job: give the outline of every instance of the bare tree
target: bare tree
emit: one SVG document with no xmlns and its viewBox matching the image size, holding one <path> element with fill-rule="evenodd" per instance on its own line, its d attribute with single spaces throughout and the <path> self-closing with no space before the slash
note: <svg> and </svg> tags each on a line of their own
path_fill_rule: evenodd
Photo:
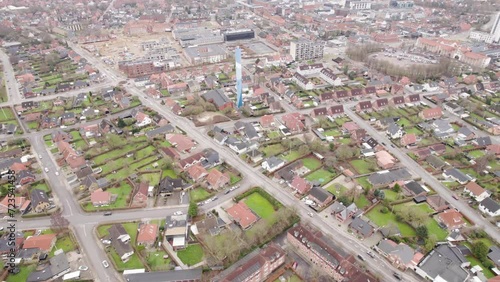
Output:
<svg viewBox="0 0 500 282">
<path fill-rule="evenodd" d="M 69 221 L 63 216 L 61 211 L 59 210 L 51 214 L 50 218 L 51 224 L 51 228 L 58 234 L 67 229 L 69 225 Z"/>
</svg>

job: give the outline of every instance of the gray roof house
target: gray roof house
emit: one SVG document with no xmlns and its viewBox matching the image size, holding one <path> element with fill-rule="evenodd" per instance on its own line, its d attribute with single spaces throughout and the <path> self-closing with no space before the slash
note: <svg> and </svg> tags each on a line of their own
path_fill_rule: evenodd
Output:
<svg viewBox="0 0 500 282">
<path fill-rule="evenodd" d="M 451 168 L 449 169 L 448 169 L 443 172 L 443 176 L 446 178 L 450 178 L 460 183 L 460 184 L 464 184 L 473 179 L 459 170 L 455 168 Z"/>
<path fill-rule="evenodd" d="M 263 169 L 264 169 L 269 172 L 273 172 L 282 167 L 285 165 L 285 161 L 274 156 L 273 156 L 264 160 L 261 165 Z"/>
<path fill-rule="evenodd" d="M 414 250 L 406 244 L 402 243 L 398 244 L 391 240 L 385 239 L 379 242 L 376 247 L 376 250 L 394 264 L 399 268 L 405 269 L 410 266 L 412 261 L 414 257 Z"/>
<path fill-rule="evenodd" d="M 355 231 L 360 235 L 366 238 L 372 235 L 374 231 L 374 228 L 367 222 L 359 217 L 355 217 L 351 222 L 348 227 Z"/>
<path fill-rule="evenodd" d="M 26 281 L 28 282 L 45 281 L 58 278 L 67 273 L 71 270 L 68 260 L 65 253 L 61 253 L 49 259 L 49 264 L 45 268 L 31 272 Z"/>
<path fill-rule="evenodd" d="M 372 174 L 368 177 L 368 181 L 375 187 L 379 187 L 391 184 L 391 183 L 402 180 L 406 180 L 411 178 L 411 174 L 404 168 L 394 170 L 390 171 L 382 171 L 376 172 Z"/>
<path fill-rule="evenodd" d="M 486 214 L 490 216 L 496 216 L 500 215 L 500 205 L 495 201 L 489 197 L 486 198 L 480 202 L 479 207 L 478 207 L 481 212 Z"/>
<path fill-rule="evenodd" d="M 489 259 L 491 259 L 496 266 L 500 266 L 500 247 L 494 245 L 490 247 L 488 255 L 487 255 Z"/>
<path fill-rule="evenodd" d="M 219 109 L 223 107 L 227 104 L 232 102 L 225 94 L 223 89 L 214 89 L 216 90 L 211 90 L 206 93 L 201 95 L 207 102 L 211 102 L 212 103 Z"/>
<path fill-rule="evenodd" d="M 111 238 L 112 245 L 122 261 L 125 262 L 132 256 L 134 252 L 133 248 L 129 244 L 130 239 L 130 235 L 129 235 L 121 224 L 113 224 L 109 229 L 110 238 Z"/>
<path fill-rule="evenodd" d="M 418 265 L 415 269 L 415 272 L 422 277 L 429 280 L 434 281 L 462 282 L 467 280 L 469 276 L 468 272 L 464 268 L 464 267 L 471 265 L 457 247 L 454 247 L 447 244 L 443 244 L 438 246 L 427 255 Z"/>
</svg>

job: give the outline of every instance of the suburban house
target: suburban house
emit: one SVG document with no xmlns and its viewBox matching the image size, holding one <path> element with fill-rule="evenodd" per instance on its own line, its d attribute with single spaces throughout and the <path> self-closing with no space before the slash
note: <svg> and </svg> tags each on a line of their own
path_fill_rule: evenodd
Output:
<svg viewBox="0 0 500 282">
<path fill-rule="evenodd" d="M 426 197 L 426 201 L 432 209 L 438 212 L 445 210 L 449 208 L 449 203 L 440 196 L 438 195 L 429 195 Z"/>
<path fill-rule="evenodd" d="M 404 193 L 406 195 L 411 195 L 412 197 L 416 197 L 424 195 L 426 195 L 428 191 L 417 182 L 415 181 L 409 181 L 403 185 Z"/>
<path fill-rule="evenodd" d="M 352 218 L 356 213 L 358 209 L 355 203 L 350 204 L 347 208 L 342 202 L 338 201 L 331 206 L 331 210 L 332 210 L 331 214 L 335 216 L 335 217 L 338 221 L 343 222 L 348 219 Z"/>
<path fill-rule="evenodd" d="M 342 105 L 335 105 L 330 108 L 330 112 L 331 116 L 335 117 L 344 114 L 344 106 Z"/>
<path fill-rule="evenodd" d="M 26 282 L 49 281 L 53 281 L 71 271 L 70 265 L 66 255 L 64 252 L 62 252 L 49 259 L 49 264 L 44 266 L 42 269 L 38 269 L 31 272 L 27 278 Z"/>
<path fill-rule="evenodd" d="M 422 259 L 415 269 L 415 272 L 422 277 L 431 281 L 465 281 L 469 278 L 469 274 L 464 268 L 470 265 L 470 263 L 461 252 L 459 248 L 448 244 L 441 244 L 436 247 Z"/>
<path fill-rule="evenodd" d="M 31 236 L 24 241 L 23 248 L 25 249 L 29 249 L 36 248 L 43 252 L 49 253 L 53 248 L 54 247 L 57 240 L 56 235 L 54 234 L 45 234 L 41 235 Z"/>
<path fill-rule="evenodd" d="M 203 153 L 201 152 L 194 154 L 186 158 L 182 159 L 178 162 L 178 166 L 182 169 L 184 170 L 189 167 L 202 162 L 202 161 L 205 157 Z"/>
<path fill-rule="evenodd" d="M 206 180 L 210 188 L 216 190 L 221 188 L 230 183 L 230 177 L 228 174 L 220 172 L 218 169 L 214 168 L 208 174 L 206 178 Z"/>
<path fill-rule="evenodd" d="M 123 262 L 128 261 L 130 257 L 134 254 L 134 250 L 129 243 L 131 239 L 130 235 L 129 235 L 121 224 L 113 224 L 108 230 L 110 237 L 112 246 L 122 261 Z"/>
<path fill-rule="evenodd" d="M 165 139 L 180 152 L 183 153 L 189 152 L 195 147 L 195 143 L 192 139 L 185 135 L 179 134 L 166 134 Z"/>
<path fill-rule="evenodd" d="M 405 134 L 401 137 L 400 142 L 401 146 L 405 147 L 408 146 L 415 145 L 417 141 L 417 136 L 413 133 L 407 133 L 409 134 Z"/>
<path fill-rule="evenodd" d="M 165 178 L 161 180 L 158 186 L 157 193 L 162 197 L 166 197 L 171 196 L 174 191 L 180 190 L 184 189 L 186 185 L 185 184 L 182 178 L 171 178 L 167 175 Z M 149 195 L 152 196 L 154 195 Z"/>
<path fill-rule="evenodd" d="M 139 227 L 137 238 L 137 245 L 143 245 L 148 247 L 152 247 L 154 244 L 156 240 L 158 231 L 158 225 L 156 224 L 151 224 L 142 223 Z"/>
<path fill-rule="evenodd" d="M 31 202 L 24 197 L 19 196 L 15 196 L 17 197 L 14 197 L 14 209 L 18 210 L 22 213 L 25 211 Z M 12 198 L 6 195 L 0 203 L 0 214 L 4 214 L 8 213 L 9 209 L 9 203 L 11 204 L 10 208 L 12 209 L 12 201 L 8 200 Z"/>
<path fill-rule="evenodd" d="M 137 120 L 136 121 L 135 125 L 139 127 L 143 127 L 148 125 L 152 123 L 152 121 L 150 117 L 146 114 L 141 111 L 137 111 L 133 117 Z"/>
<path fill-rule="evenodd" d="M 488 191 L 476 183 L 471 181 L 464 186 L 464 193 L 470 194 L 468 195 L 473 198 L 478 202 L 481 202 L 486 198 L 490 196 L 490 195 L 489 191 Z"/>
<path fill-rule="evenodd" d="M 250 281 L 266 281 L 266 278 L 275 270 L 285 263 L 286 253 L 280 246 L 274 243 L 270 243 L 262 249 L 258 248 L 243 258 L 221 273 L 218 276 L 214 281 L 217 282 Z"/>
<path fill-rule="evenodd" d="M 384 151 L 379 151 L 375 153 L 375 154 L 377 161 L 377 165 L 382 168 L 384 169 L 388 169 L 394 167 L 395 163 L 396 163 L 397 159 L 392 156 L 391 154 L 386 151 L 382 150 Z"/>
<path fill-rule="evenodd" d="M 170 243 L 174 250 L 184 249 L 187 245 L 188 225 L 188 217 L 187 213 L 182 215 L 174 215 L 166 217 L 165 228 L 165 239 Z"/>
<path fill-rule="evenodd" d="M 310 90 L 314 89 L 314 85 L 315 86 L 313 82 L 304 76 L 297 72 L 293 75 L 292 79 L 295 83 L 303 89 L 306 90 Z"/>
<path fill-rule="evenodd" d="M 375 250 L 383 256 L 394 265 L 398 268 L 403 270 L 410 269 L 414 269 L 418 264 L 424 256 L 420 252 L 416 252 L 410 247 L 402 242 L 398 244 L 390 239 L 381 240 L 376 246 Z"/>
<path fill-rule="evenodd" d="M 458 182 L 463 185 L 464 184 L 473 179 L 459 170 L 455 168 L 451 168 L 449 169 L 448 169 L 443 172 L 443 176 L 448 179 L 451 179 Z"/>
<path fill-rule="evenodd" d="M 211 90 L 201 95 L 202 98 L 206 100 L 206 101 L 214 104 L 219 111 L 222 111 L 228 108 L 233 108 L 234 104 L 231 99 L 230 100 L 226 94 L 225 94 L 223 89 L 214 89 L 216 90 Z"/>
<path fill-rule="evenodd" d="M 500 205 L 495 201 L 489 197 L 487 197 L 482 201 L 480 202 L 479 207 L 478 207 L 481 212 L 490 216 L 496 216 L 500 215 Z"/>
<path fill-rule="evenodd" d="M 436 170 L 442 170 L 446 165 L 446 163 L 440 158 L 434 155 L 428 155 L 425 160 L 430 166 Z"/>
<path fill-rule="evenodd" d="M 334 197 L 335 196 L 326 190 L 319 187 L 312 187 L 310 191 L 308 197 L 316 203 L 319 208 L 323 207 L 327 205 L 333 201 Z"/>
<path fill-rule="evenodd" d="M 41 213 L 46 211 L 49 207 L 50 206 L 49 199 L 45 191 L 38 189 L 33 189 L 30 195 L 31 197 L 31 206 L 33 211 L 37 213 Z"/>
<path fill-rule="evenodd" d="M 307 180 L 297 175 L 296 175 L 293 179 L 291 183 L 288 185 L 292 188 L 298 193 L 302 195 L 306 194 L 311 188 L 312 186 Z"/>
<path fill-rule="evenodd" d="M 267 172 L 271 173 L 279 169 L 285 165 L 285 161 L 274 156 L 273 156 L 266 159 L 262 162 L 261 167 L 267 171 Z"/>
<path fill-rule="evenodd" d="M 131 206 L 132 207 L 146 207 L 148 198 L 149 182 L 141 182 L 136 189 L 136 191 L 132 199 Z"/>
<path fill-rule="evenodd" d="M 361 101 L 357 104 L 356 109 L 358 111 L 370 111 L 372 108 L 372 103 L 369 101 Z"/>
<path fill-rule="evenodd" d="M 196 182 L 202 179 L 208 175 L 208 173 L 206 169 L 202 166 L 200 164 L 196 164 L 192 166 L 191 166 L 187 169 L 187 173 L 190 178 L 194 181 Z"/>
<path fill-rule="evenodd" d="M 355 217 L 348 226 L 348 227 L 356 233 L 364 238 L 366 238 L 372 235 L 374 231 L 374 228 L 367 222 L 360 217 Z"/>
<path fill-rule="evenodd" d="M 94 207 L 108 206 L 110 205 L 112 200 L 112 196 L 110 192 L 104 191 L 101 189 L 97 189 L 91 193 L 90 198 L 91 202 Z"/>
<path fill-rule="evenodd" d="M 202 220 L 195 223 L 197 224 L 191 226 L 191 230 L 193 234 L 197 236 L 199 234 L 208 234 L 212 236 L 216 236 L 226 227 L 227 223 L 218 216 L 216 216 L 212 213 L 208 213 L 206 217 Z"/>
<path fill-rule="evenodd" d="M 454 209 L 448 209 L 438 214 L 437 217 L 440 222 L 447 227 L 448 230 L 452 230 L 459 229 L 466 226 L 466 223 L 464 219 L 463 220 L 463 215 L 458 211 Z"/>
<path fill-rule="evenodd" d="M 20 170 L 16 175 L 16 184 L 19 185 L 23 185 L 34 182 L 35 180 L 36 179 L 34 174 L 29 170 L 25 169 L 26 170 Z M 16 164 L 12 165 L 15 166 Z M 21 163 L 20 165 L 22 165 Z"/>
<path fill-rule="evenodd" d="M 392 139 L 397 139 L 402 137 L 404 133 L 404 131 L 402 127 L 395 123 L 391 123 L 387 128 L 386 132 L 387 136 L 391 138 Z"/>
<path fill-rule="evenodd" d="M 427 108 L 423 110 L 419 113 L 419 117 L 425 120 L 436 119 L 441 118 L 443 114 L 442 110 L 440 107 L 436 107 L 434 108 Z"/>
<path fill-rule="evenodd" d="M 290 114 L 286 114 L 281 117 L 282 123 L 291 133 L 297 133 L 302 132 L 305 128 L 304 120 L 305 120 L 304 116 L 302 114 L 298 113 L 288 113 Z"/>
<path fill-rule="evenodd" d="M 309 226 L 304 226 L 299 224 L 287 231 L 287 239 L 288 243 L 297 248 L 298 253 L 309 260 L 314 261 L 317 266 L 336 281 L 377 281 L 367 272 L 358 268 L 355 263 L 355 258 L 351 255 L 345 252 L 342 248 L 322 234 L 320 231 L 312 230 Z"/>
<path fill-rule="evenodd" d="M 273 115 L 265 115 L 260 118 L 260 125 L 264 128 L 270 128 L 275 127 L 275 119 Z"/>
<path fill-rule="evenodd" d="M 227 213 L 233 221 L 239 225 L 243 230 L 250 228 L 253 224 L 257 222 L 259 218 L 255 215 L 251 209 L 246 205 L 244 201 L 241 201 L 226 210 Z"/>
<path fill-rule="evenodd" d="M 376 172 L 370 175 L 368 178 L 369 183 L 373 185 L 374 188 L 378 188 L 382 187 L 387 186 L 398 181 L 407 180 L 411 178 L 411 174 L 404 168 L 401 168 L 390 171 L 388 170 Z"/>
</svg>

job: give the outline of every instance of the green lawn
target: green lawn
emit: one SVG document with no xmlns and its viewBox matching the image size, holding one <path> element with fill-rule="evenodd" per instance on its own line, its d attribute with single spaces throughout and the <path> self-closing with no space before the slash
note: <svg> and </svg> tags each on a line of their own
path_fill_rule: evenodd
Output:
<svg viewBox="0 0 500 282">
<path fill-rule="evenodd" d="M 413 202 L 409 202 L 407 203 L 396 205 L 394 206 L 394 210 L 398 210 L 405 209 L 412 207 L 416 207 L 424 212 L 428 214 L 434 213 L 435 211 L 426 203 L 416 204 Z M 388 190 L 383 190 L 386 191 Z"/>
<path fill-rule="evenodd" d="M 212 194 L 202 188 L 195 188 L 197 189 L 190 190 L 189 194 L 190 196 L 190 200 L 195 202 L 199 202 L 209 198 L 211 195 Z"/>
<path fill-rule="evenodd" d="M 359 209 L 362 209 L 370 205 L 371 204 L 369 200 L 368 200 L 364 194 L 361 194 L 356 198 L 354 202 Z M 352 189 L 357 189 L 355 188 L 354 188 Z"/>
<path fill-rule="evenodd" d="M 260 193 L 255 192 L 250 195 L 244 199 L 244 201 L 250 209 L 254 212 L 260 217 L 267 220 L 272 218 L 274 213 L 274 209 L 271 203 L 266 199 L 259 194 Z"/>
<path fill-rule="evenodd" d="M 170 258 L 164 259 L 163 257 L 168 254 L 164 251 L 157 251 L 155 252 L 148 252 L 145 257 L 146 260 L 148 265 L 150 266 L 153 271 L 165 270 L 170 268 L 171 259 Z"/>
<path fill-rule="evenodd" d="M 83 207 L 86 211 L 90 211 L 103 210 L 110 209 L 123 208 L 128 206 L 126 201 L 132 191 L 132 187 L 127 183 L 126 182 L 122 182 L 120 186 L 121 187 L 107 189 L 107 191 L 113 194 L 117 194 L 117 198 L 115 202 L 110 205 L 105 207 L 99 208 L 94 207 L 90 202 L 84 205 Z"/>
<path fill-rule="evenodd" d="M 137 244 L 136 243 L 136 239 L 138 230 L 138 223 L 132 222 L 128 222 L 130 223 L 123 223 L 122 225 L 129 235 L 130 235 L 131 239 L 130 243 L 133 245 Z"/>
<path fill-rule="evenodd" d="M 167 177 L 167 176 L 171 178 L 178 178 L 178 177 L 174 170 L 168 169 L 167 170 L 163 170 L 162 173 L 162 178 Z"/>
<path fill-rule="evenodd" d="M 81 134 L 78 132 L 80 131 L 74 130 L 70 132 L 71 137 L 72 135 L 72 140 L 75 141 L 82 139 Z"/>
<path fill-rule="evenodd" d="M 412 125 L 412 124 L 409 120 L 405 118 L 401 118 L 397 123 L 398 124 L 401 126 L 408 127 Z"/>
<path fill-rule="evenodd" d="M 30 189 L 32 190 L 35 189 L 39 189 L 46 192 L 50 192 L 50 189 L 48 185 L 44 182 L 39 182 L 34 185 L 31 185 Z"/>
<path fill-rule="evenodd" d="M 310 181 L 317 181 L 322 184 L 325 184 L 329 182 L 334 178 L 335 174 L 328 171 L 324 169 L 321 169 L 317 170 L 308 175 L 307 175 L 306 179 Z"/>
<path fill-rule="evenodd" d="M 399 193 L 393 192 L 395 191 L 388 189 L 387 189 L 383 190 L 383 191 L 385 195 L 385 199 L 386 199 L 391 202 L 397 200 L 398 198 Z"/>
<path fill-rule="evenodd" d="M 343 138 L 341 139 L 337 139 L 339 143 L 344 144 L 350 144 L 352 140 L 351 138 Z"/>
<path fill-rule="evenodd" d="M 160 174 L 159 172 L 156 172 L 152 173 L 144 173 L 140 175 L 140 180 L 145 182 L 149 182 L 150 185 L 155 185 L 159 184 L 160 180 Z"/>
<path fill-rule="evenodd" d="M 356 182 L 364 188 L 372 188 L 372 186 L 368 181 L 368 176 L 366 176 L 362 177 L 356 178 Z"/>
<path fill-rule="evenodd" d="M 429 234 L 434 234 L 437 236 L 437 240 L 439 241 L 443 241 L 447 238 L 448 234 L 448 232 L 444 229 L 441 228 L 436 221 L 432 217 L 426 224 L 428 231 Z"/>
<path fill-rule="evenodd" d="M 274 145 L 270 145 L 263 148 L 262 151 L 264 153 L 266 157 L 278 155 L 286 149 L 280 144 L 272 144 Z"/>
<path fill-rule="evenodd" d="M 15 116 L 13 112 L 10 108 L 6 107 L 2 107 L 1 109 L 0 107 L 0 122 L 2 122 L 10 120 L 15 120 Z"/>
<path fill-rule="evenodd" d="M 466 259 L 471 263 L 471 267 L 476 266 L 474 265 L 478 265 L 483 269 L 483 273 L 488 279 L 496 276 L 495 275 L 490 269 L 488 269 L 482 265 L 482 264 L 479 260 L 472 256 L 466 256 Z"/>
<path fill-rule="evenodd" d="M 230 184 L 233 185 L 240 181 L 242 178 L 234 173 L 229 173 L 230 179 Z"/>
<path fill-rule="evenodd" d="M 409 133 L 413 133 L 418 136 L 423 134 L 423 132 L 416 127 L 411 127 L 413 128 L 405 128 L 405 132 L 409 134 Z"/>
<path fill-rule="evenodd" d="M 122 262 L 119 256 L 113 248 L 110 248 L 109 254 L 116 265 L 117 269 L 120 272 L 129 269 L 139 269 L 144 268 L 144 266 L 136 253 L 135 253 L 131 256 L 127 262 Z"/>
<path fill-rule="evenodd" d="M 109 236 L 109 234 L 108 230 L 110 226 L 111 225 L 101 225 L 97 227 L 97 232 L 99 236 L 99 238 L 103 238 L 104 237 Z"/>
<path fill-rule="evenodd" d="M 350 161 L 351 165 L 354 167 L 359 174 L 366 174 L 371 172 L 369 168 L 370 168 L 370 163 L 367 161 L 363 159 L 356 159 L 358 160 L 354 160 Z"/>
<path fill-rule="evenodd" d="M 321 161 L 314 157 L 310 157 L 302 159 L 303 163 L 303 165 L 307 168 L 312 171 L 317 169 L 321 167 Z"/>
<path fill-rule="evenodd" d="M 53 249 L 50 254 L 51 258 L 53 256 L 55 251 L 59 249 L 61 249 L 66 253 L 72 251 L 76 249 L 76 245 L 75 242 L 72 241 L 70 235 L 68 234 L 61 238 L 58 238 L 55 245 L 55 246 Z"/>
<path fill-rule="evenodd" d="M 6 281 L 9 282 L 14 282 L 27 281 L 28 279 L 29 274 L 35 270 L 36 269 L 36 265 L 24 265 L 20 267 L 20 272 L 17 274 L 11 274 L 8 276 Z"/>
<path fill-rule="evenodd" d="M 340 184 L 336 183 L 333 184 L 325 188 L 328 191 L 337 197 L 345 193 L 348 189 L 344 186 Z"/>
<path fill-rule="evenodd" d="M 301 157 L 300 153 L 297 151 L 292 150 L 291 152 L 289 151 L 283 154 L 281 158 L 287 161 L 287 162 L 291 162 Z"/>
<path fill-rule="evenodd" d="M 200 244 L 191 244 L 193 245 L 189 245 L 186 249 L 176 252 L 180 260 L 185 264 L 189 266 L 195 265 L 203 260 L 204 254 L 202 247 Z"/>
<path fill-rule="evenodd" d="M 468 152 L 468 155 L 473 158 L 479 158 L 485 155 L 485 152 L 482 150 L 475 150 Z"/>
<path fill-rule="evenodd" d="M 366 214 L 367 217 L 377 225 L 380 227 L 383 227 L 388 225 L 393 224 L 397 225 L 403 237 L 411 237 L 416 236 L 415 231 L 412 227 L 405 223 L 397 222 L 395 214 L 389 211 L 388 213 L 384 214 L 380 212 L 382 205 L 378 205 L 375 207 Z"/>
<path fill-rule="evenodd" d="M 281 135 L 279 131 L 271 131 L 267 133 L 268 138 L 273 139 L 282 137 L 281 136 Z"/>
<path fill-rule="evenodd" d="M 335 129 L 331 129 L 331 130 L 324 131 L 323 134 L 325 136 L 330 136 L 337 137 L 342 136 L 342 134 L 340 130 Z"/>
</svg>

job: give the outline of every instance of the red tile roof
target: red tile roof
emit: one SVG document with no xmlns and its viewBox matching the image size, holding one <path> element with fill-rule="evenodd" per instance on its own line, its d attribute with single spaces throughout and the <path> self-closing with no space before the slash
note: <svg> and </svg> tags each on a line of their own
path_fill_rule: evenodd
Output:
<svg viewBox="0 0 500 282">
<path fill-rule="evenodd" d="M 137 239 L 137 243 L 151 243 L 155 241 L 157 236 L 158 226 L 157 224 L 142 224 L 139 229 Z"/>
<path fill-rule="evenodd" d="M 246 204 L 242 201 L 240 201 L 240 202 L 234 205 L 225 211 L 244 229 L 246 229 L 256 222 L 258 219 L 257 217 Z"/>
<path fill-rule="evenodd" d="M 32 248 L 38 248 L 43 251 L 50 251 L 53 247 L 52 243 L 54 239 L 55 241 L 56 235 L 54 234 L 43 234 L 45 235 L 32 236 L 26 239 L 24 243 L 23 248 L 29 249 Z"/>
</svg>

